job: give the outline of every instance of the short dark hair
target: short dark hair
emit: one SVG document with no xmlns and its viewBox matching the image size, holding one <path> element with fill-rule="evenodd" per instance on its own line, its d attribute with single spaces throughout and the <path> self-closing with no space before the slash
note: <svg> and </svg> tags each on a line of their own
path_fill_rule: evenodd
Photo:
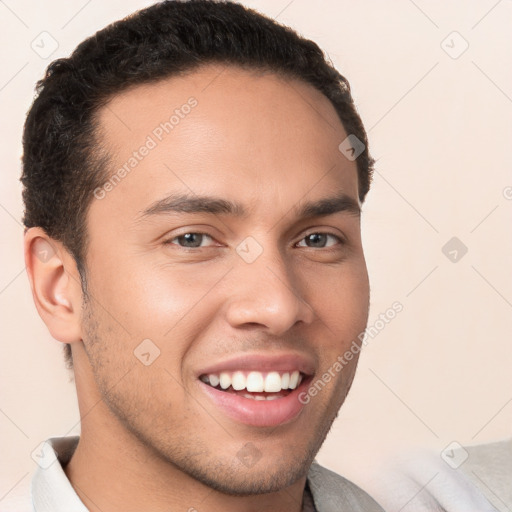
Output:
<svg viewBox="0 0 512 512">
<path fill-rule="evenodd" d="M 25 206 L 24 223 L 26 227 L 40 226 L 51 237 L 62 242 L 76 261 L 83 289 L 86 294 L 85 256 L 87 247 L 86 216 L 95 189 L 103 183 L 108 173 L 109 156 L 106 151 L 97 151 L 103 147 L 97 131 L 96 115 L 101 107 L 116 94 L 134 85 L 148 83 L 189 71 L 210 63 L 227 64 L 273 72 L 311 84 L 331 101 L 347 133 L 355 135 L 364 145 L 364 149 L 357 159 L 359 198 L 363 203 L 372 179 L 374 162 L 368 151 L 367 135 L 352 98 L 348 81 L 333 67 L 316 44 L 277 22 L 237 3 L 208 0 L 162 1 L 106 27 L 82 42 L 68 58 L 57 59 L 48 66 L 45 76 L 36 86 L 37 95 L 27 116 L 23 137 L 23 198 Z M 65 345 L 66 364 L 72 368 L 70 345 Z"/>
</svg>

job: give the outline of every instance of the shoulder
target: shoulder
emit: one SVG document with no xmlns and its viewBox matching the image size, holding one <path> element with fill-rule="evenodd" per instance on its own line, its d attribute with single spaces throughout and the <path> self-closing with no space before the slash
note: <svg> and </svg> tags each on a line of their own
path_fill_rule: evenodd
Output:
<svg viewBox="0 0 512 512">
<path fill-rule="evenodd" d="M 465 474 L 498 510 L 512 510 L 512 486 L 509 484 L 512 479 L 512 439 L 500 441 L 486 444 L 471 446 L 467 446 L 461 449 L 467 451 L 464 455 L 468 457 L 460 468 Z"/>
<path fill-rule="evenodd" d="M 438 511 L 452 512 L 463 511 L 496 512 L 501 509 L 494 506 L 487 493 L 481 491 L 462 468 L 466 467 L 470 458 L 466 449 L 460 445 L 451 449 L 452 443 L 440 453 L 420 451 L 415 450 L 407 453 L 397 453 L 392 461 L 386 461 L 379 471 L 380 477 L 371 488 L 376 491 L 376 496 L 386 509 L 395 510 L 413 510 L 417 512 L 431 512 Z"/>
<path fill-rule="evenodd" d="M 354 512 L 383 512 L 382 507 L 369 495 L 359 487 L 345 478 L 326 468 L 321 466 L 317 462 L 313 462 L 308 473 L 308 483 L 318 512 L 333 512 L 343 510 Z"/>
<path fill-rule="evenodd" d="M 495 469 L 501 472 L 508 472 L 509 477 L 512 472 L 512 438 L 510 439 L 484 444 L 464 447 L 468 454 L 467 467 L 474 470 L 483 469 L 487 471 Z"/>
</svg>

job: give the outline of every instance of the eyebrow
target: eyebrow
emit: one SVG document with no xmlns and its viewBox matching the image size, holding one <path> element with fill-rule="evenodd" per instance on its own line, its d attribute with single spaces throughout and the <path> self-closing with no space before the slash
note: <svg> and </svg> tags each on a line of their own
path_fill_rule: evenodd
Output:
<svg viewBox="0 0 512 512">
<path fill-rule="evenodd" d="M 155 202 L 141 212 L 138 217 L 140 220 L 157 215 L 177 213 L 205 213 L 215 215 L 223 214 L 241 218 L 248 216 L 248 212 L 242 204 L 214 196 L 201 196 L 185 194 L 173 194 Z M 335 196 L 313 201 L 306 202 L 299 207 L 292 208 L 298 218 L 308 218 L 331 215 L 337 213 L 345 213 L 359 218 L 361 214 L 361 208 L 358 201 L 343 192 Z"/>
</svg>

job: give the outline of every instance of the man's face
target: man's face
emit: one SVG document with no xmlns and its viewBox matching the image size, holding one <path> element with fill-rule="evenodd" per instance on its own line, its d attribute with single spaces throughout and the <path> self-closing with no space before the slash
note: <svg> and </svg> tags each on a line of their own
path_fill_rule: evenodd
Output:
<svg viewBox="0 0 512 512">
<path fill-rule="evenodd" d="M 329 100 L 305 83 L 233 68 L 207 66 L 184 76 L 134 88 L 117 96 L 99 113 L 100 136 L 112 156 L 111 183 L 96 192 L 88 213 L 87 283 L 90 297 L 83 316 L 83 347 L 74 348 L 75 368 L 82 387 L 102 397 L 110 411 L 96 435 L 105 440 L 121 426 L 159 457 L 195 478 L 226 493 L 243 494 L 275 491 L 293 483 L 305 474 L 324 439 L 352 382 L 357 356 L 333 373 L 333 365 L 365 328 L 368 314 L 369 286 L 361 241 L 359 216 L 349 209 L 320 210 L 303 207 L 345 195 L 357 204 L 358 193 L 356 163 L 345 158 L 337 147 L 347 136 Z M 272 390 L 289 385 L 295 371 L 302 373 L 296 390 L 258 392 L 261 379 Z M 331 368 L 331 375 L 305 405 L 304 392 Z M 239 205 L 233 212 L 217 200 L 211 212 L 203 196 Z M 198 205 L 182 201 L 176 210 L 175 197 L 202 198 Z M 222 389 L 233 377 L 240 390 Z"/>
</svg>

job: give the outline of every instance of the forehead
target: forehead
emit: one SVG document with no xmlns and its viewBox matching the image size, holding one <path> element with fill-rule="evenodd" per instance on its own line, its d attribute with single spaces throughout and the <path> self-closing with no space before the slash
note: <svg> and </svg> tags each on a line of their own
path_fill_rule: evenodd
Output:
<svg viewBox="0 0 512 512">
<path fill-rule="evenodd" d="M 121 174 L 108 196 L 110 202 L 131 200 L 139 208 L 178 189 L 183 192 L 201 194 L 213 193 L 218 196 L 245 197 L 253 201 L 297 200 L 306 194 L 342 191 L 357 199 L 357 170 L 355 162 L 347 160 L 337 148 L 347 136 L 332 104 L 322 93 L 303 81 L 282 77 L 272 73 L 218 65 L 209 65 L 183 75 L 132 88 L 114 97 L 99 113 L 99 123 L 102 142 L 111 156 L 111 175 Z"/>
</svg>

